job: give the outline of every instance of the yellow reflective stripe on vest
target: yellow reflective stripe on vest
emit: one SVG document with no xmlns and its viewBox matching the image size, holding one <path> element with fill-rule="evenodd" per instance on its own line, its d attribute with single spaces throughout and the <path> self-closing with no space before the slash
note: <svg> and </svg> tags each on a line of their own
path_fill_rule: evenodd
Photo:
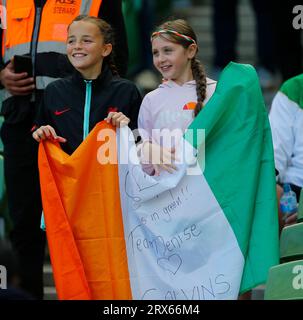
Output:
<svg viewBox="0 0 303 320">
<path fill-rule="evenodd" d="M 36 89 L 43 90 L 45 89 L 47 85 L 56 80 L 60 79 L 61 78 L 56 78 L 44 76 L 37 76 L 36 79 Z M 0 94 L 1 102 L 13 96 L 11 94 L 5 89 L 0 89 Z"/>
<path fill-rule="evenodd" d="M 38 42 L 37 49 L 37 53 L 41 53 L 54 52 L 64 54 L 66 54 L 66 44 L 65 42 L 55 41 L 45 41 L 43 42 Z"/>
<path fill-rule="evenodd" d="M 36 89 L 43 90 L 47 87 L 46 86 L 56 80 L 60 79 L 61 78 L 56 78 L 44 76 L 37 76 L 36 79 Z"/>
<path fill-rule="evenodd" d="M 4 63 L 6 63 L 10 60 L 11 60 L 14 55 L 22 55 L 29 54 L 30 52 L 30 43 L 24 43 L 26 44 L 22 44 L 14 46 L 5 50 L 5 53 L 3 59 Z"/>
</svg>

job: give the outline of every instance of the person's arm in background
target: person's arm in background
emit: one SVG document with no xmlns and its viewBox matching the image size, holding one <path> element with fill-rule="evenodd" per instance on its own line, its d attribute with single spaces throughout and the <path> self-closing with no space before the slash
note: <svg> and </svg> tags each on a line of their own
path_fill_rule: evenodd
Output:
<svg viewBox="0 0 303 320">
<path fill-rule="evenodd" d="M 107 22 L 113 27 L 115 34 L 115 63 L 117 67 L 119 73 L 121 77 L 125 77 L 127 72 L 128 58 L 128 48 L 126 30 L 122 10 L 122 0 L 103 0 L 102 3 L 99 14 L 99 17 L 103 19 Z"/>
<path fill-rule="evenodd" d="M 2 54 L 2 38 L 3 32 L 1 28 L 0 29 L 0 52 L 1 56 L 0 63 L 0 72 L 1 74 L 1 72 L 4 68 L 4 66 Z M 0 82 L 0 89 L 3 89 L 4 88 L 1 81 Z M 1 79 L 1 75 L 0 74 L 0 79 Z"/>
<path fill-rule="evenodd" d="M 292 106 L 293 102 L 285 95 L 281 92 L 278 92 L 275 97 L 273 101 L 269 116 L 270 123 L 272 132 L 273 144 L 274 148 L 275 166 L 279 173 L 279 177 L 283 182 L 283 177 L 292 154 L 295 141 L 295 138 L 293 132 L 293 125 L 295 117 L 294 111 L 298 108 L 296 106 Z"/>
<path fill-rule="evenodd" d="M 293 102 L 288 99 L 288 97 L 281 92 L 278 92 L 275 97 L 273 101 L 269 116 L 272 134 L 274 150 L 275 164 L 276 169 L 279 171 L 278 180 L 283 183 L 283 177 L 287 169 L 288 164 L 292 154 L 295 142 L 295 138 L 293 134 L 294 112 L 296 110 L 296 106 L 292 107 Z M 284 226 L 292 224 L 296 222 L 297 215 L 295 214 L 291 215 L 283 222 L 282 214 L 279 207 L 279 202 L 282 195 L 283 191 L 282 187 L 277 183 L 277 193 L 279 216 L 279 225 L 280 233 Z"/>
<path fill-rule="evenodd" d="M 1 56 L 0 63 L 0 89 L 3 89 L 4 87 L 1 81 L 1 72 L 4 68 L 5 66 L 3 61 L 2 52 L 2 41 L 3 31 L 1 27 L 0 29 L 0 52 Z"/>
<path fill-rule="evenodd" d="M 3 32 L 1 28 L 0 29 L 0 52 L 1 56 L 0 63 L 0 72 L 4 67 L 4 66 L 2 54 L 2 38 Z"/>
</svg>

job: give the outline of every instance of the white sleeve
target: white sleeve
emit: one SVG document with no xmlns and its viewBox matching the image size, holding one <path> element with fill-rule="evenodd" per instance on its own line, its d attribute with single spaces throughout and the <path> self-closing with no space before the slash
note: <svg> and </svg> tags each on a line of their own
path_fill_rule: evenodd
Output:
<svg viewBox="0 0 303 320">
<path fill-rule="evenodd" d="M 142 141 L 148 140 L 152 140 L 152 136 L 153 122 L 151 113 L 151 109 L 150 102 L 148 98 L 148 96 L 145 96 L 143 100 L 139 111 L 138 120 L 138 127 L 139 133 L 142 139 Z"/>
<path fill-rule="evenodd" d="M 143 154 L 142 151 L 143 142 L 146 141 L 152 141 L 152 136 L 153 122 L 152 118 L 150 102 L 147 94 L 144 98 L 141 105 L 138 118 L 138 127 L 139 133 L 142 139 L 140 144 L 137 145 L 137 150 L 141 163 L 142 168 L 144 172 L 145 172 L 149 175 L 153 175 L 155 171 L 153 165 L 151 164 L 146 163 L 146 159 L 145 159 Z"/>
<path fill-rule="evenodd" d="M 294 128 L 295 114 L 297 109 L 297 105 L 293 102 L 285 95 L 281 92 L 278 92 L 275 97 L 272 104 L 270 112 L 269 117 L 272 133 L 273 142 L 274 150 L 275 164 L 276 168 L 279 172 L 279 176 L 282 180 L 293 152 L 294 145 L 295 141 L 294 132 Z"/>
</svg>

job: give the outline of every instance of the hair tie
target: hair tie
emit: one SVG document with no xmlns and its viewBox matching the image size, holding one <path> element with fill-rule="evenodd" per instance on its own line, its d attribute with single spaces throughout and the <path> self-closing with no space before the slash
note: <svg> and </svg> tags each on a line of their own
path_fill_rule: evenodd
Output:
<svg viewBox="0 0 303 320">
<path fill-rule="evenodd" d="M 163 29 L 152 33 L 151 38 L 151 42 L 155 36 L 159 36 L 161 34 L 170 33 L 178 36 L 186 40 L 195 44 L 196 44 L 196 42 L 192 37 L 185 35 L 173 30 L 165 29 Z"/>
</svg>

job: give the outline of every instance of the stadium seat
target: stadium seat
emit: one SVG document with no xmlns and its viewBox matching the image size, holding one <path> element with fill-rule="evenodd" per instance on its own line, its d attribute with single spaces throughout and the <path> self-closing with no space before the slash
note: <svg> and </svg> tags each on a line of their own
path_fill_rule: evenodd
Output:
<svg viewBox="0 0 303 320">
<path fill-rule="evenodd" d="M 280 259 L 281 263 L 296 260 L 303 259 L 303 222 L 289 226 L 285 227 L 284 227 L 281 234 L 280 243 Z"/>
<path fill-rule="evenodd" d="M 266 285 L 264 300 L 303 300 L 303 191 L 301 191 L 298 209 L 298 214 L 297 223 L 283 228 L 280 239 L 280 260 L 281 264 L 273 267 L 269 270 L 269 274 Z"/>
<path fill-rule="evenodd" d="M 266 285 L 265 296 L 265 300 L 303 300 L 303 260 L 298 260 L 286 263 L 275 266 L 270 269 L 268 279 Z"/>
</svg>

